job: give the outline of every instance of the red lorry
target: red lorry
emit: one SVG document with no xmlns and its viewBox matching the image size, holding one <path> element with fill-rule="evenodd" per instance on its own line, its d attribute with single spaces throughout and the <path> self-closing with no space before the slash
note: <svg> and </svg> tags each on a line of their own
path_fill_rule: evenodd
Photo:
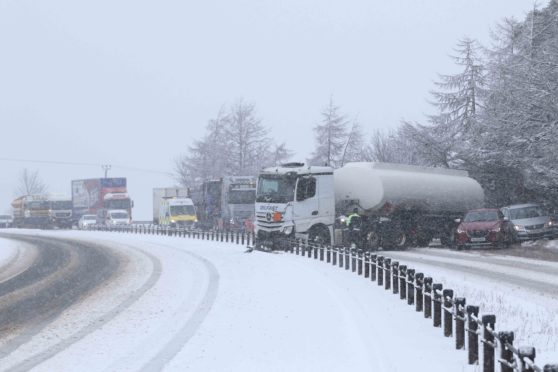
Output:
<svg viewBox="0 0 558 372">
<path fill-rule="evenodd" d="M 93 214 L 99 216 L 106 215 L 109 210 L 126 210 L 131 220 L 132 212 L 133 202 L 127 192 L 127 183 L 126 178 L 122 177 L 116 178 L 100 178 L 77 180 L 71 181 L 74 224 L 76 224 L 82 215 L 87 214 Z"/>
</svg>

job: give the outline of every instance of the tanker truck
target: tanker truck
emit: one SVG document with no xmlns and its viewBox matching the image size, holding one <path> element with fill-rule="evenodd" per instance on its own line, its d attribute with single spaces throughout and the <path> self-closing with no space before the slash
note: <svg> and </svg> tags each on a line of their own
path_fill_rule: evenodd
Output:
<svg viewBox="0 0 558 372">
<path fill-rule="evenodd" d="M 402 249 L 410 245 L 425 246 L 433 237 L 439 237 L 444 245 L 452 245 L 458 221 L 467 210 L 482 207 L 484 203 L 484 193 L 479 183 L 469 177 L 466 171 L 385 163 L 355 162 L 336 169 L 326 166 L 308 166 L 303 163 L 291 163 L 263 169 L 258 178 L 255 212 L 256 216 L 256 248 L 282 249 L 288 238 L 299 238 L 314 242 L 346 246 L 353 243 L 365 250 L 390 249 Z M 345 217 L 356 211 L 359 216 L 358 237 L 356 241 L 344 223 Z"/>
</svg>

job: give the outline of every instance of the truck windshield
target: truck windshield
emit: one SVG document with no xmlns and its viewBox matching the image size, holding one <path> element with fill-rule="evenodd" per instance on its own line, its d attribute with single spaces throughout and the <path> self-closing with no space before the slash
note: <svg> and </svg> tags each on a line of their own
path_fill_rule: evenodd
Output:
<svg viewBox="0 0 558 372">
<path fill-rule="evenodd" d="M 230 190 L 229 193 L 229 204 L 252 204 L 255 202 L 256 196 L 256 191 L 254 190 Z"/>
<path fill-rule="evenodd" d="M 130 199 L 116 199 L 114 200 L 109 200 L 105 201 L 105 207 L 108 209 L 130 209 Z"/>
<path fill-rule="evenodd" d="M 109 214 L 112 219 L 126 219 L 128 218 L 128 214 L 124 212 L 113 212 Z"/>
<path fill-rule="evenodd" d="M 296 179 L 291 177 L 283 176 L 266 176 L 259 176 L 256 202 L 284 203 L 289 202 L 294 200 L 294 192 Z"/>
<path fill-rule="evenodd" d="M 44 210 L 49 209 L 50 206 L 48 201 L 33 201 L 27 203 L 27 208 L 31 210 Z"/>
<path fill-rule="evenodd" d="M 194 206 L 190 205 L 176 205 L 174 206 L 170 206 L 170 212 L 171 216 L 184 215 L 195 215 L 195 211 Z"/>
<path fill-rule="evenodd" d="M 68 210 L 72 209 L 72 201 L 53 201 L 51 204 L 51 209 L 56 210 Z"/>
</svg>

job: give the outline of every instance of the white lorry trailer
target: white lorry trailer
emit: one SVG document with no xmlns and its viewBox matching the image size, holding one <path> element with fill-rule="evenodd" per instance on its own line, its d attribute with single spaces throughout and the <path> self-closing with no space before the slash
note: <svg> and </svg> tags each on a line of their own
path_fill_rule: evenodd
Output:
<svg viewBox="0 0 558 372">
<path fill-rule="evenodd" d="M 457 221 L 467 210 L 481 207 L 485 201 L 482 187 L 464 171 L 393 164 L 364 162 L 360 163 L 350 163 L 336 170 L 330 167 L 307 166 L 302 163 L 291 163 L 262 170 L 258 179 L 256 202 L 256 244 L 278 249 L 287 236 L 340 245 L 346 245 L 352 242 L 367 250 L 395 248 L 402 248 L 410 244 L 425 245 L 434 237 L 439 237 L 444 244 L 452 244 Z M 357 238 L 343 223 L 344 218 L 355 211 L 360 215 Z"/>
</svg>

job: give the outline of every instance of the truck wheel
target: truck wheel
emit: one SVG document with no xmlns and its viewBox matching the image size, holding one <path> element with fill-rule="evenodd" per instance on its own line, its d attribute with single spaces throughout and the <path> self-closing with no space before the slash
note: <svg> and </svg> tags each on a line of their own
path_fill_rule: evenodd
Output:
<svg viewBox="0 0 558 372">
<path fill-rule="evenodd" d="M 374 231 L 369 231 L 364 237 L 364 249 L 367 251 L 377 251 L 379 247 L 380 240 L 380 236 Z"/>
<path fill-rule="evenodd" d="M 400 231 L 396 236 L 394 240 L 394 247 L 397 249 L 403 249 L 406 247 L 407 241 L 407 236 L 404 231 Z"/>
<path fill-rule="evenodd" d="M 329 232 L 326 227 L 317 227 L 310 230 L 309 237 L 308 236 L 309 242 L 329 245 L 331 242 L 331 240 Z"/>
</svg>

